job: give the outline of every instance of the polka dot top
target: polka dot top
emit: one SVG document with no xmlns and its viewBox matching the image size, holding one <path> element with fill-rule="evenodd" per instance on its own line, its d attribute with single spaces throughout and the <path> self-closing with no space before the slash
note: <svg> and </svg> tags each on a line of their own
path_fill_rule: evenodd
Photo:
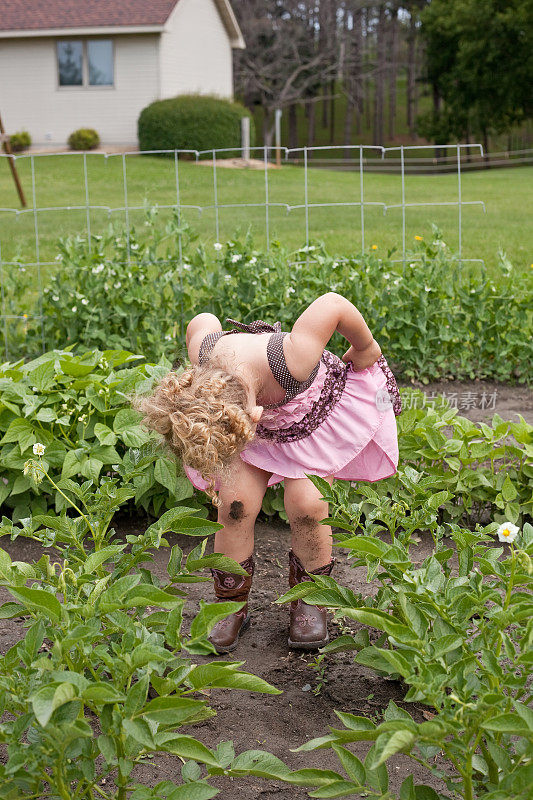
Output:
<svg viewBox="0 0 533 800">
<path fill-rule="evenodd" d="M 283 340 L 287 333 L 281 331 L 281 325 L 278 321 L 273 325 L 258 320 L 248 324 L 241 323 L 229 318 L 225 321 L 235 327 L 230 330 L 210 333 L 205 336 L 200 346 L 198 360 L 200 365 L 206 363 L 209 359 L 214 346 L 221 336 L 237 333 L 260 333 L 271 332 L 267 345 L 267 359 L 273 376 L 286 392 L 284 399 L 279 403 L 266 406 L 264 408 L 275 408 L 280 407 L 311 386 L 318 373 L 320 363 L 319 361 L 306 381 L 297 381 L 290 372 L 286 364 L 283 347 Z"/>
</svg>

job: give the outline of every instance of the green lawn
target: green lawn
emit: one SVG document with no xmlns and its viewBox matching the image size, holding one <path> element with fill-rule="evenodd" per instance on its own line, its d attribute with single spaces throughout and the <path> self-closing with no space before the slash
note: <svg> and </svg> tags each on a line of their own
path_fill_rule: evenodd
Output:
<svg viewBox="0 0 533 800">
<path fill-rule="evenodd" d="M 519 270 L 529 269 L 533 259 L 533 229 L 530 210 L 533 167 L 463 173 L 462 201 L 484 200 L 487 213 L 478 205 L 462 207 L 463 257 L 485 260 L 491 272 L 497 272 L 497 250 L 502 247 Z M 82 155 L 35 157 L 36 204 L 41 209 L 37 215 L 41 261 L 52 261 L 56 254 L 55 242 L 60 235 L 86 232 L 87 217 Z M 303 207 L 287 212 L 286 206 L 304 205 L 304 171 L 296 166 L 285 166 L 280 170 L 268 170 L 269 203 L 280 203 L 269 210 L 269 235 L 289 248 L 305 244 L 306 222 Z M 112 220 L 125 223 L 124 211 L 107 211 L 125 206 L 122 156 L 108 157 L 96 154 L 87 156 L 91 231 L 98 234 Z M 176 202 L 174 160 L 135 155 L 126 158 L 129 207 L 148 204 L 171 205 Z M 360 207 L 310 208 L 309 213 L 310 240 L 323 240 L 331 254 L 348 255 L 362 250 Z M 360 196 L 359 174 L 310 168 L 308 175 L 308 203 L 358 203 Z M 19 256 L 29 262 L 35 260 L 35 221 L 33 213 L 16 214 L 0 209 L 0 240 L 3 262 Z M 265 203 L 265 171 L 218 169 L 217 174 L 218 204 Z M 458 213 L 456 205 L 407 208 L 406 213 L 406 248 L 414 244 L 414 235 L 431 236 L 431 222 L 438 224 L 452 249 L 458 247 Z M 365 246 L 377 245 L 379 254 L 402 245 L 402 208 L 390 208 L 385 215 L 381 205 L 365 206 Z M 253 207 L 219 209 L 218 239 L 223 240 L 244 233 L 250 227 L 259 246 L 266 244 L 266 209 Z M 210 166 L 179 162 L 181 202 L 184 206 L 213 206 L 213 170 Z M 456 175 L 406 176 L 406 203 L 429 202 L 453 202 L 457 200 Z M 365 203 L 401 204 L 401 181 L 398 175 L 364 174 Z M 213 207 L 202 210 L 184 209 L 184 216 L 205 242 L 216 241 L 216 216 Z M 18 209 L 17 197 L 6 160 L 0 158 L 0 208 Z M 28 157 L 16 160 L 31 207 L 32 201 L 30 163 Z M 129 211 L 130 224 L 142 224 L 143 210 Z M 82 209 L 54 210 L 56 206 L 78 206 Z"/>
</svg>

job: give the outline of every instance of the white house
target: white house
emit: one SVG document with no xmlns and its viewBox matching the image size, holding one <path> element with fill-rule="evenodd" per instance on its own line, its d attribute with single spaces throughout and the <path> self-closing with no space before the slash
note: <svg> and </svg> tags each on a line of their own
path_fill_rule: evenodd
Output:
<svg viewBox="0 0 533 800">
<path fill-rule="evenodd" d="M 7 132 L 28 130 L 35 144 L 63 145 L 71 132 L 81 127 L 91 127 L 97 129 L 103 143 L 133 144 L 137 142 L 136 124 L 140 111 L 150 102 L 186 93 L 214 94 L 229 98 L 233 97 L 232 48 L 244 48 L 244 41 L 229 0 L 3 0 L 0 4 L 0 110 Z"/>
</svg>

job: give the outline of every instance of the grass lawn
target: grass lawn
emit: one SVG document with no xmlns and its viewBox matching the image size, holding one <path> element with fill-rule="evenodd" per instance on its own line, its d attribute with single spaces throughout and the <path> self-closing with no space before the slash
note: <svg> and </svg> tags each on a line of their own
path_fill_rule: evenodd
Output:
<svg viewBox="0 0 533 800">
<path fill-rule="evenodd" d="M 530 210 L 533 167 L 463 173 L 462 201 L 484 200 L 486 212 L 478 205 L 462 207 L 463 257 L 484 260 L 493 274 L 498 272 L 497 250 L 502 247 L 518 270 L 529 269 L 533 259 L 533 229 Z M 86 233 L 87 217 L 82 155 L 35 157 L 36 202 L 41 261 L 52 261 L 56 254 L 55 242 L 60 235 Z M 213 199 L 213 167 L 179 162 L 181 202 L 184 206 L 204 206 L 203 212 L 193 208 L 183 210 L 186 219 L 206 243 L 234 237 L 251 228 L 258 247 L 266 243 L 266 216 L 264 207 L 219 208 L 218 237 Z M 291 249 L 305 244 L 306 222 L 303 207 L 287 212 L 286 205 L 304 205 L 304 170 L 296 166 L 285 166 L 280 170 L 268 170 L 269 202 L 283 204 L 269 208 L 269 235 Z M 128 205 L 142 207 L 129 213 L 130 224 L 141 225 L 144 216 L 143 203 L 169 205 L 176 203 L 174 160 L 135 155 L 126 157 Z M 111 221 L 125 224 L 125 212 L 119 209 L 125 205 L 122 156 L 87 155 L 91 232 L 101 232 Z M 30 263 L 36 259 L 34 212 L 16 215 L 7 209 L 18 209 L 18 201 L 6 159 L 0 159 L 0 240 L 3 262 L 19 257 Z M 344 255 L 360 252 L 362 244 L 360 207 L 311 208 L 309 212 L 310 240 L 323 240 L 331 254 Z M 308 174 L 308 203 L 358 203 L 360 196 L 359 174 L 312 168 Z M 265 171 L 218 168 L 217 173 L 218 204 L 265 203 Z M 458 247 L 458 211 L 456 206 L 411 207 L 406 210 L 406 248 L 414 244 L 414 235 L 431 236 L 431 222 L 438 224 L 451 248 Z M 382 205 L 365 206 L 365 247 L 377 244 L 379 254 L 395 247 L 402 253 L 402 209 L 393 207 L 384 214 Z M 457 201 L 456 175 L 406 176 L 406 203 Z M 365 203 L 401 204 L 401 183 L 399 175 L 364 174 Z M 30 207 L 33 201 L 29 157 L 16 160 Z M 70 206 L 72 210 L 56 210 L 58 206 Z"/>
</svg>

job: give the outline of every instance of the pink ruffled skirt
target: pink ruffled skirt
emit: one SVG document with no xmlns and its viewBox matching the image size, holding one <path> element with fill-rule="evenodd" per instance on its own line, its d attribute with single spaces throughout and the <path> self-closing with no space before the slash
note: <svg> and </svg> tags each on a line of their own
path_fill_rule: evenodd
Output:
<svg viewBox="0 0 533 800">
<path fill-rule="evenodd" d="M 343 480 L 373 482 L 389 477 L 396 472 L 399 458 L 396 418 L 387 387 L 387 377 L 376 362 L 369 368 L 355 372 L 350 367 L 346 369 L 346 382 L 342 393 L 324 419 L 311 433 L 294 441 L 282 441 L 256 436 L 239 455 L 244 462 L 271 473 L 267 485 L 272 486 L 286 478 L 305 478 L 307 473 L 324 477 L 331 476 Z M 310 387 L 289 402 L 275 409 L 265 409 L 259 424 L 272 431 L 282 431 L 303 419 L 320 396 L 327 372 L 322 362 L 316 378 Z M 204 490 L 208 484 L 196 470 L 185 468 L 186 474 L 196 488 Z"/>
</svg>

